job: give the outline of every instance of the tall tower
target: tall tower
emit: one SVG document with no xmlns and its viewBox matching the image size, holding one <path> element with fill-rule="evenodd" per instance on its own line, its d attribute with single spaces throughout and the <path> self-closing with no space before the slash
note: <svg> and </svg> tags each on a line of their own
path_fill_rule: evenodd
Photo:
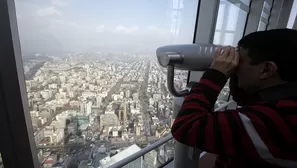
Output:
<svg viewBox="0 0 297 168">
<path fill-rule="evenodd" d="M 120 106 L 119 112 L 118 116 L 120 121 L 121 121 L 125 124 L 127 121 L 127 104 L 126 103 L 122 103 Z"/>
<path fill-rule="evenodd" d="M 123 120 L 125 124 L 127 121 L 127 107 L 126 103 L 123 103 L 124 108 L 123 113 Z"/>
</svg>

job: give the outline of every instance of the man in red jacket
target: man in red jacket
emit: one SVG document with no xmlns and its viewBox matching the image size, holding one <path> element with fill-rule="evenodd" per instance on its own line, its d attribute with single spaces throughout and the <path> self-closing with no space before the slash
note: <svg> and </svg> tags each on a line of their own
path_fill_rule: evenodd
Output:
<svg viewBox="0 0 297 168">
<path fill-rule="evenodd" d="M 280 167 L 297 168 L 297 76 L 294 72 L 297 61 L 297 31 L 289 29 L 277 29 L 252 33 L 244 37 L 239 41 L 237 50 L 230 47 L 218 50 L 211 66 L 204 74 L 196 86 L 192 88 L 190 94 L 186 97 L 183 105 L 173 124 L 171 131 L 174 138 L 181 143 L 195 147 L 208 152 L 213 153 L 218 155 L 215 166 L 219 168 L 234 167 L 251 167 L 255 168 L 262 167 Z M 231 79 L 231 91 L 236 101 L 240 103 L 242 107 L 235 110 L 213 112 L 213 107 L 220 92 L 230 76 L 236 76 Z"/>
</svg>

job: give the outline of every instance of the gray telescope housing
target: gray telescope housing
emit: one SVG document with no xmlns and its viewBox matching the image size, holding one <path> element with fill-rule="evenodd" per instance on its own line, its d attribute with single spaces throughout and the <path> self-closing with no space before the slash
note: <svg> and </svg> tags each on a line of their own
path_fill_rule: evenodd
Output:
<svg viewBox="0 0 297 168">
<path fill-rule="evenodd" d="M 167 83 L 169 91 L 176 97 L 181 97 L 185 96 L 189 93 L 188 89 L 177 91 L 174 87 L 174 69 L 186 70 L 193 71 L 204 71 L 208 69 L 211 64 L 213 59 L 215 55 L 215 51 L 218 46 L 213 44 L 183 44 L 179 45 L 171 45 L 159 47 L 156 52 L 157 57 L 159 64 L 163 67 L 167 67 Z"/>
</svg>

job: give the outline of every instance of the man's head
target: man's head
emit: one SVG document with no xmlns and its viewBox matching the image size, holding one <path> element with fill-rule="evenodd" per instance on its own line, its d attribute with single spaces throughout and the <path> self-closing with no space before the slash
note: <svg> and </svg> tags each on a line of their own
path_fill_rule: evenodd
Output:
<svg viewBox="0 0 297 168">
<path fill-rule="evenodd" d="M 297 81 L 297 74 L 293 71 L 297 70 L 297 31 L 290 29 L 273 29 L 275 30 L 262 31 L 251 33 L 244 37 L 238 42 L 238 46 L 240 61 L 237 73 L 239 87 L 244 89 L 250 92 L 254 92 L 260 89 L 263 89 L 275 85 L 281 84 L 286 82 L 290 82 Z"/>
</svg>

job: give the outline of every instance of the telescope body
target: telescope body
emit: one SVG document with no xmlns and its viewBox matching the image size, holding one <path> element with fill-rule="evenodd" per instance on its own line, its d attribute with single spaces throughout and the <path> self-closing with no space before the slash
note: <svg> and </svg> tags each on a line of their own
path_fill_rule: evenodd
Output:
<svg viewBox="0 0 297 168">
<path fill-rule="evenodd" d="M 180 45 L 170 45 L 161 47 L 157 49 L 156 53 L 159 64 L 163 67 L 167 67 L 167 85 L 168 89 L 173 95 L 177 97 L 181 97 L 185 96 L 189 94 L 189 90 L 187 89 L 177 91 L 174 86 L 174 70 L 176 69 L 192 71 L 203 71 L 207 70 L 210 66 L 215 55 L 215 51 L 218 45 L 210 44 L 182 44 Z"/>
<path fill-rule="evenodd" d="M 171 45 L 160 47 L 157 49 L 156 54 L 160 65 L 164 67 L 169 67 L 167 66 L 172 65 L 177 69 L 195 71 L 204 71 L 209 68 L 215 55 L 215 51 L 217 47 L 220 47 L 218 45 L 210 44 L 183 44 L 179 45 Z"/>
</svg>

